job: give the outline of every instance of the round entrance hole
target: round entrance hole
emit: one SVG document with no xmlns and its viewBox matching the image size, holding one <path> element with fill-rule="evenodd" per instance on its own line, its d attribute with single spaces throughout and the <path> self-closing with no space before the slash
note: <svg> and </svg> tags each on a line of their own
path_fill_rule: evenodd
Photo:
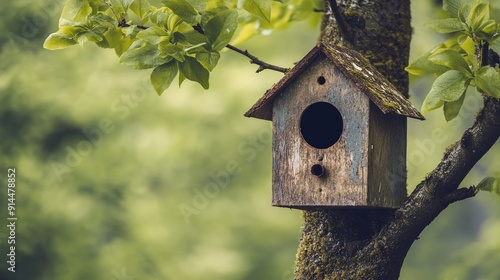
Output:
<svg viewBox="0 0 500 280">
<path fill-rule="evenodd" d="M 343 131 L 343 122 L 341 114 L 336 107 L 329 103 L 325 102 L 318 102 L 312 104 L 305 109 L 302 114 L 300 120 L 300 129 L 303 139 L 311 146 L 318 149 L 325 149 L 330 147 L 338 141 Z"/>
<path fill-rule="evenodd" d="M 314 164 L 311 168 L 311 173 L 316 176 L 319 177 L 321 177 L 325 172 L 325 168 L 320 164 Z"/>
</svg>

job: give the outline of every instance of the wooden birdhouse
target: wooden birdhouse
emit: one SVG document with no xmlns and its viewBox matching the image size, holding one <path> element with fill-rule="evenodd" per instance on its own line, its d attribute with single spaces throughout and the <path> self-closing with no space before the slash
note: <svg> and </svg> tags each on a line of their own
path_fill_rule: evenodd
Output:
<svg viewBox="0 0 500 280">
<path fill-rule="evenodd" d="M 418 110 L 381 74 L 357 52 L 336 46 L 320 44 L 314 48 L 255 104 L 244 116 L 273 121 L 272 202 L 274 206 L 297 208 L 328 207 L 337 206 L 376 207 L 395 208 L 401 206 L 406 196 L 406 117 L 424 119 Z"/>
</svg>

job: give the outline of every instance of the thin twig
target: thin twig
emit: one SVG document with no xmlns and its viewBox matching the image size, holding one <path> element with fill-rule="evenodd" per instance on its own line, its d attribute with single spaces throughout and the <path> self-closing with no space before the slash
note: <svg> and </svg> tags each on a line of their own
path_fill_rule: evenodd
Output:
<svg viewBox="0 0 500 280">
<path fill-rule="evenodd" d="M 483 66 L 489 65 L 489 45 L 488 41 L 481 41 L 479 45 L 480 51 L 480 55 L 479 59 L 482 67 Z"/>
<path fill-rule="evenodd" d="M 291 69 L 287 68 L 284 68 L 277 66 L 269 64 L 259 59 L 255 56 L 251 54 L 246 50 L 243 50 L 236 47 L 230 44 L 227 44 L 226 47 L 227 48 L 245 56 L 251 59 L 250 63 L 259 65 L 259 67 L 255 73 L 259 73 L 267 69 L 268 69 L 284 73 L 288 72 Z M 205 34 L 205 33 L 203 29 L 199 23 L 198 25 L 194 26 L 193 27 L 194 30 L 201 34 Z"/>
<path fill-rule="evenodd" d="M 126 22 L 124 18 L 122 21 L 118 23 L 118 27 L 130 27 L 131 25 L 127 23 Z M 137 28 L 144 30 L 148 29 L 148 27 L 140 25 L 136 25 Z"/>
<path fill-rule="evenodd" d="M 286 73 L 291 69 L 280 67 L 275 65 L 269 64 L 259 59 L 255 56 L 251 54 L 246 50 L 243 50 L 236 47 L 230 44 L 225 45 L 227 48 L 243 55 L 249 58 L 250 58 L 250 63 L 259 65 L 259 67 L 256 72 L 257 73 L 261 72 L 267 69 L 268 69 L 284 73 Z"/>
<path fill-rule="evenodd" d="M 469 186 L 471 187 L 463 188 L 459 188 L 444 196 L 443 200 L 447 203 L 452 203 L 467 199 L 468 198 L 474 197 L 479 191 L 479 189 L 475 186 Z"/>
</svg>

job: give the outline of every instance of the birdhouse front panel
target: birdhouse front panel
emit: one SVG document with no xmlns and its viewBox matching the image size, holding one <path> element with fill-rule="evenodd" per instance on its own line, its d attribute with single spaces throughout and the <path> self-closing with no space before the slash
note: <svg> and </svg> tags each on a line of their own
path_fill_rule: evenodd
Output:
<svg viewBox="0 0 500 280">
<path fill-rule="evenodd" d="M 273 205 L 280 206 L 302 208 L 318 206 L 367 206 L 369 176 L 368 171 L 370 99 L 350 80 L 345 77 L 331 62 L 319 54 L 301 74 L 288 85 L 274 101 L 272 114 L 273 130 Z"/>
<path fill-rule="evenodd" d="M 315 47 L 288 72 L 283 78 L 269 90 L 246 112 L 244 116 L 273 121 L 273 205 L 294 208 L 330 207 L 375 207 L 396 208 L 402 205 L 406 196 L 406 118 L 424 119 L 418 110 L 379 72 L 358 52 L 337 46 L 320 43 Z"/>
</svg>

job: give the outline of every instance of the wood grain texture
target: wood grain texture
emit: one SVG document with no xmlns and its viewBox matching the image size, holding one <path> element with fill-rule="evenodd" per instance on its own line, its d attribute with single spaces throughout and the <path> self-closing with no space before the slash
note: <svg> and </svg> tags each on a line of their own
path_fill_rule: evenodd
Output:
<svg viewBox="0 0 500 280">
<path fill-rule="evenodd" d="M 306 70 L 276 98 L 273 108 L 273 205 L 291 207 L 344 205 L 342 206 L 366 205 L 368 176 L 367 169 L 369 99 L 330 62 L 319 56 L 317 61 Z M 344 126 L 342 135 L 336 144 L 326 149 L 316 149 L 305 142 L 300 133 L 299 123 L 301 114 L 310 104 L 321 101 L 331 103 L 339 110 L 343 117 Z M 325 176 L 318 177 L 311 174 L 310 170 L 313 164 L 322 163 L 326 170 Z M 326 80 L 325 84 L 321 85 L 316 81 L 319 76 L 323 76 Z M 327 119 L 324 125 L 328 125 Z"/>
<path fill-rule="evenodd" d="M 381 205 L 396 208 L 401 206 L 406 198 L 406 184 L 407 178 L 406 161 L 407 119 L 401 116 L 389 114 L 384 114 L 371 102 L 370 107 L 369 140 L 370 142 L 368 159 L 369 177 L 368 200 L 371 205 Z"/>
</svg>

